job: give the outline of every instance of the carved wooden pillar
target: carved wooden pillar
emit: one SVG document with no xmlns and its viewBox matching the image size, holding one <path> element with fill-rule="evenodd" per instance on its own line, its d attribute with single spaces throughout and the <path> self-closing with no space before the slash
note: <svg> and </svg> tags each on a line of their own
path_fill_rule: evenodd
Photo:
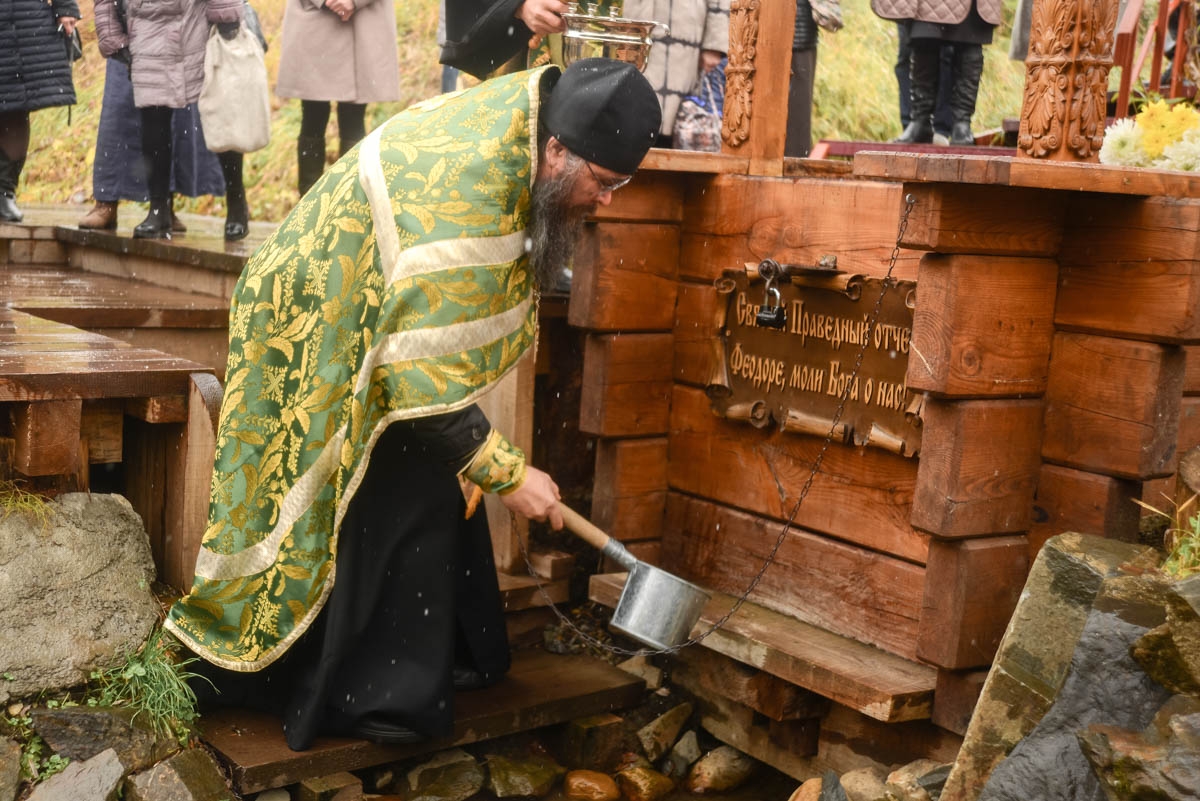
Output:
<svg viewBox="0 0 1200 801">
<path fill-rule="evenodd" d="M 750 157 L 750 175 L 781 175 L 787 122 L 787 99 L 791 65 L 791 47 L 795 16 L 795 3 L 782 0 L 732 0 L 731 7 L 726 93 L 722 136 L 724 153 Z"/>
<path fill-rule="evenodd" d="M 1036 0 L 1033 10 L 1028 55 L 1026 59 L 1027 73 L 1018 144 L 1019 156 L 1053 160 L 1095 162 L 1104 136 L 1108 74 L 1112 63 L 1119 0 Z"/>
</svg>

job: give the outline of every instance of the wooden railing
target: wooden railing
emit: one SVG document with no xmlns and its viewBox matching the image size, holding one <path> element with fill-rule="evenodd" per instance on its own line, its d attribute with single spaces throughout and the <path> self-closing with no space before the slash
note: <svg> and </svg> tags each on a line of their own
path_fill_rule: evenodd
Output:
<svg viewBox="0 0 1200 801">
<path fill-rule="evenodd" d="M 1194 24 L 1195 10 L 1190 0 L 1175 0 L 1160 2 L 1154 26 L 1147 30 L 1139 47 L 1137 43 L 1138 31 L 1144 0 L 1128 0 L 1121 18 L 1118 23 L 1114 52 L 1113 66 L 1120 68 L 1121 74 L 1114 115 L 1118 119 L 1128 115 L 1131 86 L 1134 76 L 1140 76 L 1148 54 L 1153 51 L 1149 84 L 1152 89 L 1161 93 L 1162 63 L 1170 15 L 1179 9 L 1176 28 L 1176 45 L 1173 58 L 1170 83 L 1164 96 L 1170 98 L 1184 96 L 1184 66 L 1189 50 L 1186 34 Z"/>
</svg>

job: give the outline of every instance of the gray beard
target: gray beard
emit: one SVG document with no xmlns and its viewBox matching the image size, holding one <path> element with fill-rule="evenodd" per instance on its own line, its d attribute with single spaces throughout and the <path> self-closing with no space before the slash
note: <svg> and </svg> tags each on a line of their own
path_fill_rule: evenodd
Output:
<svg viewBox="0 0 1200 801">
<path fill-rule="evenodd" d="M 577 159 L 568 159 L 567 167 L 555 178 L 535 182 L 533 188 L 527 246 L 535 284 L 542 291 L 554 290 L 568 265 L 582 229 L 587 209 L 568 207 L 568 200 L 583 162 Z"/>
</svg>

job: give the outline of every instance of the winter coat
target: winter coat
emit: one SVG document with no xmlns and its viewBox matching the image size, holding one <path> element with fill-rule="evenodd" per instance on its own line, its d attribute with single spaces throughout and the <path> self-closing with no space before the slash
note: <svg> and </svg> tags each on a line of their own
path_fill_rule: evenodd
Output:
<svg viewBox="0 0 1200 801">
<path fill-rule="evenodd" d="M 680 104 L 684 97 L 698 89 L 700 73 L 699 58 L 702 50 L 712 50 L 727 54 L 730 0 L 625 0 L 622 15 L 627 18 L 663 22 L 670 26 L 669 34 L 656 33 L 644 74 L 658 94 L 663 111 L 661 133 L 671 135 Z"/>
<path fill-rule="evenodd" d="M 65 16 L 79 18 L 80 12 L 76 0 L 54 0 L 49 4 L 44 0 L 0 0 L 0 112 L 30 111 L 53 106 L 70 105 L 76 103 L 66 39 L 58 29 L 57 18 Z"/>
<path fill-rule="evenodd" d="M 99 48 L 107 58 L 127 46 L 132 56 L 132 77 L 135 105 L 139 108 L 154 106 L 182 108 L 198 100 L 203 82 L 205 52 L 211 23 L 241 21 L 244 0 L 126 0 L 128 33 L 122 29 L 117 19 L 115 2 L 98 0 L 95 4 L 95 18 Z"/>
<path fill-rule="evenodd" d="M 1001 0 L 871 0 L 872 10 L 879 16 L 886 19 L 899 20 L 910 19 L 925 22 L 948 25 L 960 23 L 966 19 L 973 3 L 977 3 L 978 13 L 984 21 L 993 25 L 1000 25 L 1002 4 Z"/>
<path fill-rule="evenodd" d="M 394 5 L 392 0 L 355 0 L 356 10 L 345 23 L 333 12 L 323 7 L 322 0 L 287 0 L 283 22 L 282 43 L 276 92 L 280 97 L 308 100 L 362 103 L 400 100 L 399 72 Z"/>
</svg>

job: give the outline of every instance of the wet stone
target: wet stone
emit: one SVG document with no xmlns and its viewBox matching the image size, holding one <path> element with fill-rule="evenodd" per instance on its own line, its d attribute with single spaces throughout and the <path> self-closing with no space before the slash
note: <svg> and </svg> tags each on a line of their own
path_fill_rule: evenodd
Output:
<svg viewBox="0 0 1200 801">
<path fill-rule="evenodd" d="M 866 767 L 848 772 L 840 777 L 840 784 L 845 795 L 847 801 L 884 801 L 887 797 L 887 786 L 884 772 L 876 767 Z"/>
<path fill-rule="evenodd" d="M 819 801 L 822 788 L 822 780 L 819 776 L 805 781 L 793 792 L 787 801 Z"/>
<path fill-rule="evenodd" d="M 606 774 L 595 771 L 585 770 L 577 770 L 568 772 L 564 780 L 564 794 L 569 798 L 584 801 L 616 801 L 620 796 L 620 791 L 614 779 Z"/>
<path fill-rule="evenodd" d="M 20 766 L 21 748 L 19 744 L 10 739 L 0 737 L 0 801 L 12 801 L 16 796 L 20 781 Z"/>
<path fill-rule="evenodd" d="M 410 793 L 406 794 L 407 801 L 464 801 L 482 790 L 485 778 L 484 771 L 472 755 L 461 749 L 453 749 L 438 753 L 425 763 L 409 771 L 407 778 Z"/>
<path fill-rule="evenodd" d="M 1095 773 L 1104 784 L 1109 798 L 1118 801 L 1139 801 L 1143 799 L 1171 799 L 1175 801 L 1197 801 L 1200 797 L 1200 750 L 1195 746 L 1200 737 L 1200 712 L 1187 715 L 1175 715 L 1160 724 L 1168 735 L 1160 741 L 1155 726 L 1143 733 L 1102 725 L 1092 725 L 1079 734 L 1080 745 Z"/>
<path fill-rule="evenodd" d="M 217 764 L 206 751 L 199 749 L 188 749 L 159 763 L 149 770 L 129 776 L 124 785 L 124 801 L 230 801 L 233 797 Z"/>
<path fill-rule="evenodd" d="M 569 766 L 594 770 L 607 770 L 615 767 L 626 747 L 627 733 L 622 717 L 607 713 L 603 713 L 574 720 L 568 723 L 563 739 L 562 755 Z"/>
<path fill-rule="evenodd" d="M 253 801 L 291 801 L 291 796 L 288 790 L 283 788 L 274 788 L 262 792 L 253 797 Z"/>
<path fill-rule="evenodd" d="M 848 793 L 836 773 L 829 769 L 822 777 L 821 791 L 817 801 L 851 801 L 850 797 Z"/>
<path fill-rule="evenodd" d="M 723 744 L 701 757 L 691 769 L 687 777 L 686 786 L 689 791 L 699 793 L 730 790 L 739 786 L 749 778 L 757 766 L 757 761 L 738 750 Z"/>
<path fill-rule="evenodd" d="M 617 782 L 625 798 L 629 801 L 657 801 L 673 791 L 675 784 L 671 779 L 663 774 L 648 767 L 635 766 L 620 771 L 617 775 Z"/>
<path fill-rule="evenodd" d="M 662 765 L 663 773 L 673 778 L 679 778 L 685 776 L 691 767 L 702 755 L 695 730 L 689 730 L 677 740 Z"/>
<path fill-rule="evenodd" d="M 889 774 L 886 781 L 886 796 L 889 801 L 931 801 L 939 795 L 949 770 L 950 765 L 932 760 L 920 759 L 903 766 Z"/>
<path fill-rule="evenodd" d="M 80 761 L 88 759 L 106 749 L 113 748 L 128 772 L 136 772 L 146 769 L 180 749 L 179 743 L 170 737 L 156 733 L 147 716 L 129 708 L 87 707 L 80 706 L 54 709 L 35 708 L 30 711 L 34 731 L 45 740 L 51 750 L 67 759 Z"/>
<path fill-rule="evenodd" d="M 109 749 L 83 762 L 72 762 L 62 771 L 36 786 L 27 801 L 99 801 L 113 801 L 117 796 L 117 790 L 126 772 L 114 750 Z"/>
<path fill-rule="evenodd" d="M 692 703 L 685 703 L 676 706 L 641 728 L 637 734 L 647 758 L 653 763 L 669 751 L 693 712 Z"/>
<path fill-rule="evenodd" d="M 488 755 L 487 760 L 488 771 L 487 786 L 489 791 L 499 798 L 505 798 L 517 796 L 545 796 L 566 772 L 565 768 L 546 757 L 513 758 L 500 755 Z"/>
</svg>

